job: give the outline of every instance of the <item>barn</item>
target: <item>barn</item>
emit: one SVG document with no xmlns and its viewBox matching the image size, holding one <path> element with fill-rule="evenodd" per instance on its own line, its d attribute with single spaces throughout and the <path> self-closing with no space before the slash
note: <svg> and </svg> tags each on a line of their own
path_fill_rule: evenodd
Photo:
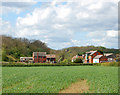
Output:
<svg viewBox="0 0 120 95">
<path fill-rule="evenodd" d="M 97 55 L 97 56 L 93 58 L 93 63 L 97 63 L 108 62 L 108 60 L 106 56 L 102 55 Z"/>
</svg>

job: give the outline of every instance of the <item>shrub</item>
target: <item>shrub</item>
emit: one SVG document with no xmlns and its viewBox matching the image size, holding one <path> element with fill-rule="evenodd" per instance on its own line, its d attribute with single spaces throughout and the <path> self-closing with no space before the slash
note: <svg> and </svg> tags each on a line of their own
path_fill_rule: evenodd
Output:
<svg viewBox="0 0 120 95">
<path fill-rule="evenodd" d="M 102 54 L 103 54 L 103 51 L 101 50 L 96 50 L 99 52 Z"/>
<path fill-rule="evenodd" d="M 106 63 L 101 63 L 101 66 L 120 66 L 120 62 L 108 62 Z"/>
<path fill-rule="evenodd" d="M 93 65 L 98 66 L 120 66 L 120 62 L 108 62 L 104 63 L 93 63 Z"/>
<path fill-rule="evenodd" d="M 74 63 L 83 63 L 82 59 L 80 58 L 76 58 L 74 61 Z"/>
<path fill-rule="evenodd" d="M 59 63 L 61 64 L 71 64 L 71 60 L 67 59 L 64 59 L 64 60 Z"/>
</svg>

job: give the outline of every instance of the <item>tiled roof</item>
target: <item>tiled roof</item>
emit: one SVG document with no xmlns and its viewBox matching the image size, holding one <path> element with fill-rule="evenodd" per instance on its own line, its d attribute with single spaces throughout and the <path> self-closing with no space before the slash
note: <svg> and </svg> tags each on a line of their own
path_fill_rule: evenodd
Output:
<svg viewBox="0 0 120 95">
<path fill-rule="evenodd" d="M 97 56 L 92 59 L 98 59 L 102 57 L 104 55 L 97 55 Z"/>
<path fill-rule="evenodd" d="M 45 56 L 48 58 L 53 58 L 57 57 L 53 54 L 49 54 Z"/>
<path fill-rule="evenodd" d="M 33 52 L 33 55 L 35 56 L 39 55 L 37 56 L 46 56 L 46 52 Z"/>
<path fill-rule="evenodd" d="M 80 58 L 84 58 L 81 56 L 73 56 L 72 59 Z"/>
</svg>

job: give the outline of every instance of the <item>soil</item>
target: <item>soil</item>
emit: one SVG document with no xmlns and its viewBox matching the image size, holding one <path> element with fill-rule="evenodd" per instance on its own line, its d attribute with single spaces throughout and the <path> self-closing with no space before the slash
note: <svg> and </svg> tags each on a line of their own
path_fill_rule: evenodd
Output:
<svg viewBox="0 0 120 95">
<path fill-rule="evenodd" d="M 87 80 L 81 80 L 77 82 L 72 84 L 67 88 L 63 90 L 62 90 L 58 93 L 83 93 L 88 91 L 89 89 L 89 87 L 87 83 Z"/>
</svg>

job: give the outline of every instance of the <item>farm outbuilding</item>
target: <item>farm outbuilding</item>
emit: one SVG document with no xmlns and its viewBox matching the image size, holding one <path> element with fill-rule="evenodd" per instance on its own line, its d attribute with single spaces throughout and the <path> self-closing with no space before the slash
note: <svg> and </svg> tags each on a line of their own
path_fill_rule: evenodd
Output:
<svg viewBox="0 0 120 95">
<path fill-rule="evenodd" d="M 104 57 L 105 55 L 107 57 L 109 62 L 112 62 L 116 60 L 114 60 L 115 56 L 113 53 L 104 53 Z"/>
<path fill-rule="evenodd" d="M 33 57 L 20 57 L 20 62 L 27 62 L 33 60 Z"/>
<path fill-rule="evenodd" d="M 102 55 L 97 55 L 97 56 L 93 58 L 93 63 L 97 63 L 108 62 L 108 60 L 106 56 Z"/>
</svg>

